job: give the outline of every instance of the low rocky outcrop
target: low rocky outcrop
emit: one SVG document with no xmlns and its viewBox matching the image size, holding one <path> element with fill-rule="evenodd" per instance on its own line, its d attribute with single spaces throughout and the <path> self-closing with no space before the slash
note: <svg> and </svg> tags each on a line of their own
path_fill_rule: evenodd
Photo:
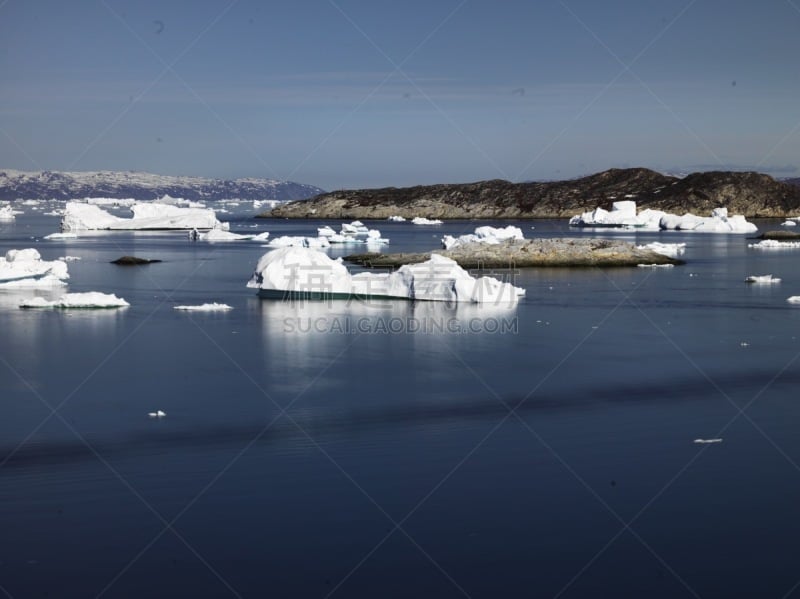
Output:
<svg viewBox="0 0 800 599">
<path fill-rule="evenodd" d="M 610 239 L 569 239 L 512 239 L 496 244 L 471 243 L 462 245 L 450 250 L 437 250 L 425 253 L 367 253 L 347 256 L 343 260 L 368 267 L 397 267 L 404 264 L 425 262 L 433 252 L 455 260 L 462 268 L 485 268 L 489 269 L 527 267 L 627 267 L 641 264 L 674 265 L 685 263 L 648 249 L 638 248 L 632 243 Z"/>
<path fill-rule="evenodd" d="M 159 259 L 148 259 L 132 256 L 124 256 L 112 261 L 110 263 L 123 266 L 133 266 L 144 265 L 163 262 Z"/>
<path fill-rule="evenodd" d="M 783 230 L 775 230 L 771 231 L 768 231 L 757 237 L 761 239 L 776 240 L 796 240 L 800 239 L 800 232 L 796 232 Z"/>
<path fill-rule="evenodd" d="M 753 172 L 700 172 L 681 178 L 666 175 L 644 168 L 609 170 L 582 178 L 564 181 L 512 183 L 504 180 L 494 180 L 463 184 L 446 184 L 410 187 L 335 191 L 318 195 L 308 200 L 285 203 L 260 217 L 310 218 L 384 219 L 394 215 L 410 218 L 417 216 L 442 219 L 488 219 L 567 218 L 597 206 L 608 209 L 615 200 L 634 199 L 640 209 L 651 208 L 681 214 L 689 212 L 707 216 L 714 208 L 727 207 L 731 214 L 741 214 L 747 217 L 785 217 L 800 214 L 800 187 L 776 180 L 767 175 Z"/>
</svg>

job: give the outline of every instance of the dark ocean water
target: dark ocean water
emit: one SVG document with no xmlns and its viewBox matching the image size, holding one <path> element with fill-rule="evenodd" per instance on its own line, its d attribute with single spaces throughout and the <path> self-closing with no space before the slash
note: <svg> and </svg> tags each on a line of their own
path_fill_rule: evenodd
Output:
<svg viewBox="0 0 800 599">
<path fill-rule="evenodd" d="M 43 241 L 40 237 L 57 229 L 58 218 L 29 214 L 0 227 L 0 251 L 35 246 L 46 260 L 73 254 L 69 291 L 112 291 L 132 304 L 123 311 L 26 311 L 16 308 L 20 293 L 0 291 L 0 588 L 9 597 L 388 597 L 615 596 L 784 597 L 800 582 L 800 404 L 800 310 L 785 301 L 800 292 L 799 251 L 768 252 L 749 249 L 744 235 L 576 232 L 563 221 L 521 222 L 526 236 L 615 235 L 639 241 L 687 242 L 686 265 L 670 269 L 548 269 L 493 273 L 527 289 L 527 296 L 513 310 L 412 303 L 283 302 L 260 300 L 245 284 L 264 249 L 256 243 L 190 243 L 183 233 L 97 234 L 66 241 Z M 378 222 L 393 251 L 430 250 L 444 233 L 467 233 L 481 222 L 454 222 L 438 227 Z M 255 221 L 243 216 L 233 222 L 232 230 L 310 235 L 321 222 Z M 180 313 L 174 304 L 226 302 L 235 308 L 227 313 Z M 125 253 L 165 260 L 147 267 L 121 268 L 107 263 Z M 750 274 L 782 276 L 781 285 L 756 287 L 742 282 Z M 718 437 L 724 442 L 698 446 L 693 439 Z M 168 414 L 161 420 L 146 417 L 157 408 Z M 777 228 L 777 221 L 762 221 L 761 230 Z M 446 331 L 402 330 L 411 325 Z"/>
</svg>

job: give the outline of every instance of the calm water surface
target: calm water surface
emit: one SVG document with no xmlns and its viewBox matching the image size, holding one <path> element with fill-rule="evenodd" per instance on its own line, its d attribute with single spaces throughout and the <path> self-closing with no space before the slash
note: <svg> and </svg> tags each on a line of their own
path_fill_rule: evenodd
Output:
<svg viewBox="0 0 800 599">
<path fill-rule="evenodd" d="M 518 596 L 783 597 L 800 582 L 800 407 L 797 400 L 800 314 L 785 298 L 800 294 L 799 251 L 767 252 L 748 249 L 745 237 L 707 234 L 575 232 L 562 221 L 520 222 L 527 236 L 621 235 L 633 241 L 687 242 L 686 265 L 670 269 L 547 269 L 495 273 L 528 290 L 525 299 L 512 310 L 404 302 L 352 303 L 277 302 L 260 299 L 244 286 L 264 249 L 256 243 L 190 243 L 183 233 L 99 233 L 65 241 L 40 240 L 58 227 L 58 218 L 30 213 L 0 227 L 0 251 L 35 246 L 46 260 L 73 254 L 69 291 L 111 291 L 132 303 L 126 311 L 19 311 L 19 292 L 0 292 L 0 586 L 9 597 L 328 597 L 485 597 Z M 479 223 L 462 221 L 435 227 L 373 222 L 392 242 L 387 251 L 419 251 L 435 247 L 443 234 L 469 233 Z M 245 215 L 233 218 L 233 231 L 310 235 L 322 221 L 254 221 Z M 173 305 L 213 301 L 233 305 L 228 313 L 180 313 Z M 108 262 L 126 253 L 165 260 L 147 267 L 119 268 Z M 446 332 L 387 332 L 388 323 L 448 324 Z M 742 283 L 747 274 L 771 274 L 784 278 L 780 285 L 757 287 Z M 697 446 L 693 439 L 718 437 L 723 443 Z M 148 419 L 148 411 L 165 410 L 164 420 Z M 341 328 L 366 322 L 361 334 Z M 760 229 L 777 228 L 777 221 L 761 221 Z"/>
</svg>

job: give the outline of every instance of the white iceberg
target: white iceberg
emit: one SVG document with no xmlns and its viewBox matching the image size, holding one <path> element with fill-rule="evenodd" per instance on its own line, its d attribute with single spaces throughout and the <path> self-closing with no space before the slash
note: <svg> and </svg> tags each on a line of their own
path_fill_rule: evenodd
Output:
<svg viewBox="0 0 800 599">
<path fill-rule="evenodd" d="M 443 221 L 436 219 L 430 219 L 423 217 L 414 217 L 411 222 L 415 225 L 442 225 Z"/>
<path fill-rule="evenodd" d="M 368 230 L 366 242 L 367 244 L 382 245 L 389 243 L 389 239 L 381 237 L 380 230 L 375 229 Z"/>
<path fill-rule="evenodd" d="M 325 248 L 330 246 L 330 242 L 328 238 L 324 237 L 319 237 L 315 238 L 311 237 L 295 236 L 281 236 L 271 240 L 268 245 L 271 247 L 291 247 L 314 248 Z"/>
<path fill-rule="evenodd" d="M 192 229 L 189 234 L 189 238 L 194 241 L 224 242 L 231 241 L 253 240 L 256 236 L 252 234 L 238 234 L 225 230 L 214 228 L 204 233 L 196 230 L 198 229 Z"/>
<path fill-rule="evenodd" d="M 216 303 L 208 303 L 197 305 L 182 305 L 174 306 L 174 310 L 187 311 L 228 311 L 234 308 L 228 304 Z"/>
<path fill-rule="evenodd" d="M 166 204 L 179 207 L 192 208 L 206 208 L 205 203 L 185 199 L 183 198 L 174 198 L 167 194 L 156 200 L 156 202 L 160 204 Z"/>
<path fill-rule="evenodd" d="M 626 200 L 613 203 L 611 212 L 598 207 L 594 210 L 582 213 L 571 218 L 569 222 L 570 226 L 633 228 L 688 230 L 702 232 L 751 233 L 757 231 L 757 227 L 740 215 L 728 216 L 727 208 L 715 208 L 710 217 L 701 217 L 688 213 L 681 216 L 651 209 L 645 209 L 637 214 L 635 201 Z"/>
<path fill-rule="evenodd" d="M 483 226 L 475 229 L 473 234 L 462 235 L 457 238 L 449 235 L 444 236 L 441 241 L 444 249 L 452 249 L 465 244 L 474 243 L 498 244 L 509 239 L 523 240 L 524 236 L 520 228 L 513 226 L 509 226 L 502 228 L 497 228 L 489 226 Z"/>
<path fill-rule="evenodd" d="M 205 208 L 197 208 L 183 207 L 156 202 L 137 202 L 129 208 L 133 214 L 133 218 L 124 218 L 113 215 L 97 206 L 75 201 L 67 202 L 64 216 L 61 222 L 62 231 L 66 232 L 86 230 L 157 230 L 180 229 L 199 229 L 204 230 L 217 228 L 227 230 L 230 225 L 218 221 L 213 210 Z"/>
<path fill-rule="evenodd" d="M 334 260 L 325 254 L 311 249 L 293 247 L 276 250 L 262 256 L 253 276 L 247 284 L 248 288 L 256 288 L 263 297 L 308 297 L 312 298 L 329 297 L 375 297 L 435 301 L 482 303 L 495 302 L 513 303 L 525 294 L 525 290 L 489 277 L 474 278 L 454 261 L 434 253 L 427 262 L 405 265 L 391 273 L 361 273 L 352 275 L 340 260 Z"/>
<path fill-rule="evenodd" d="M 82 258 L 78 256 L 66 255 L 67 256 L 62 256 L 57 258 L 57 260 L 64 262 L 69 262 L 82 260 Z"/>
<path fill-rule="evenodd" d="M 340 233 L 343 235 L 366 235 L 368 231 L 367 227 L 360 221 L 354 221 L 351 223 L 342 223 Z"/>
<path fill-rule="evenodd" d="M 49 234 L 43 237 L 44 240 L 53 240 L 70 239 L 74 239 L 79 238 L 77 234 L 69 232 L 64 233 L 55 233 Z"/>
<path fill-rule="evenodd" d="M 254 241 L 267 241 L 271 233 L 267 232 L 263 232 L 259 234 L 257 234 L 251 239 Z"/>
<path fill-rule="evenodd" d="M 724 440 L 721 438 L 702 439 L 698 438 L 693 441 L 693 443 L 698 444 L 713 444 L 720 443 Z"/>
<path fill-rule="evenodd" d="M 781 282 L 781 278 L 774 277 L 770 274 L 766 275 L 752 275 L 745 278 L 745 282 L 749 283 L 758 284 L 776 284 Z"/>
<path fill-rule="evenodd" d="M 770 250 L 774 249 L 778 250 L 787 249 L 793 249 L 800 248 L 800 242 L 792 241 L 780 241 L 768 239 L 752 244 L 748 244 L 748 247 L 756 249 L 765 249 Z"/>
<path fill-rule="evenodd" d="M 153 418 L 162 418 L 166 416 L 165 412 L 161 410 L 156 410 L 158 411 L 150 412 L 148 413 L 148 417 Z"/>
<path fill-rule="evenodd" d="M 786 299 L 788 303 L 796 304 L 800 304 L 800 296 L 792 296 Z"/>
<path fill-rule="evenodd" d="M 325 226 L 317 228 L 318 237 L 331 237 L 336 235 L 336 231 L 329 226 Z"/>
<path fill-rule="evenodd" d="M 648 249 L 655 252 L 669 257 L 676 258 L 685 253 L 686 243 L 670 243 L 652 242 L 647 244 L 637 246 L 637 249 Z"/>
<path fill-rule="evenodd" d="M 702 217 L 689 213 L 680 216 L 668 214 L 661 218 L 660 227 L 663 229 L 686 230 L 701 232 L 728 233 L 752 233 L 757 231 L 757 226 L 747 221 L 743 215 L 728 216 L 727 208 L 717 208 L 712 211 L 712 217 Z"/>
<path fill-rule="evenodd" d="M 797 226 L 797 222 L 793 220 L 787 220 L 780 224 L 782 225 L 780 226 L 789 227 Z"/>
<path fill-rule="evenodd" d="M 405 222 L 406 218 L 403 217 L 398 215 L 392 215 L 387 218 L 388 221 L 397 222 Z"/>
<path fill-rule="evenodd" d="M 108 294 L 97 292 L 86 292 L 82 293 L 66 293 L 56 300 L 49 301 L 41 297 L 36 297 L 26 300 L 20 304 L 20 308 L 93 309 L 106 309 L 126 307 L 130 305 L 127 301 L 112 294 Z"/>
<path fill-rule="evenodd" d="M 0 288 L 45 288 L 67 285 L 66 281 L 69 277 L 68 270 L 66 263 L 58 260 L 52 261 L 44 261 L 36 249 L 29 248 L 21 250 L 9 250 L 4 257 L 0 257 Z"/>
</svg>

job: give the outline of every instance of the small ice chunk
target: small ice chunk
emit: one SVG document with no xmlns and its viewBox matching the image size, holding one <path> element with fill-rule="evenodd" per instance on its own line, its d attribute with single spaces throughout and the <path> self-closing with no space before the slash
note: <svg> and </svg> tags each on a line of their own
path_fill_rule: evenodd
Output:
<svg viewBox="0 0 800 599">
<path fill-rule="evenodd" d="M 60 233 L 58 232 L 47 235 L 42 238 L 45 240 L 52 240 L 69 239 L 73 239 L 78 238 L 78 235 L 74 233 L 68 232 Z"/>
<path fill-rule="evenodd" d="M 795 249 L 800 248 L 800 242 L 792 241 L 781 241 L 766 239 L 753 244 L 748 244 L 748 247 L 755 249 L 766 249 L 770 250 Z"/>
<path fill-rule="evenodd" d="M 158 411 L 150 412 L 148 413 L 148 417 L 153 418 L 162 418 L 166 416 L 165 412 L 161 410 L 156 410 Z"/>
<path fill-rule="evenodd" d="M 636 267 L 643 268 L 672 268 L 675 266 L 672 264 L 647 264 L 641 263 L 636 265 L 638 266 Z"/>
<path fill-rule="evenodd" d="M 780 283 L 781 279 L 768 274 L 769 275 L 753 275 L 746 277 L 745 282 L 749 283 L 760 284 L 773 284 Z"/>
<path fill-rule="evenodd" d="M 229 305 L 220 303 L 206 303 L 198 305 L 182 305 L 174 306 L 174 310 L 189 311 L 228 311 L 233 309 L 233 307 Z"/>
<path fill-rule="evenodd" d="M 693 443 L 698 444 L 709 444 L 720 443 L 724 440 L 721 438 L 714 438 L 706 439 L 698 438 L 693 441 Z"/>
<path fill-rule="evenodd" d="M 800 296 L 792 296 L 788 298 L 787 297 L 787 302 L 793 304 L 800 304 Z"/>
<path fill-rule="evenodd" d="M 439 225 L 443 224 L 443 221 L 436 219 L 430 219 L 423 217 L 414 217 L 411 222 L 415 225 Z"/>
<path fill-rule="evenodd" d="M 392 215 L 387 218 L 388 221 L 399 222 L 404 222 L 407 220 L 403 217 L 398 215 Z"/>
<path fill-rule="evenodd" d="M 669 257 L 676 258 L 685 252 L 686 243 L 670 243 L 653 242 L 646 244 L 637 246 L 637 249 L 648 249 L 655 252 Z"/>
<path fill-rule="evenodd" d="M 780 224 L 782 225 L 780 226 L 789 227 L 797 226 L 797 222 L 793 220 L 787 220 Z"/>
</svg>

